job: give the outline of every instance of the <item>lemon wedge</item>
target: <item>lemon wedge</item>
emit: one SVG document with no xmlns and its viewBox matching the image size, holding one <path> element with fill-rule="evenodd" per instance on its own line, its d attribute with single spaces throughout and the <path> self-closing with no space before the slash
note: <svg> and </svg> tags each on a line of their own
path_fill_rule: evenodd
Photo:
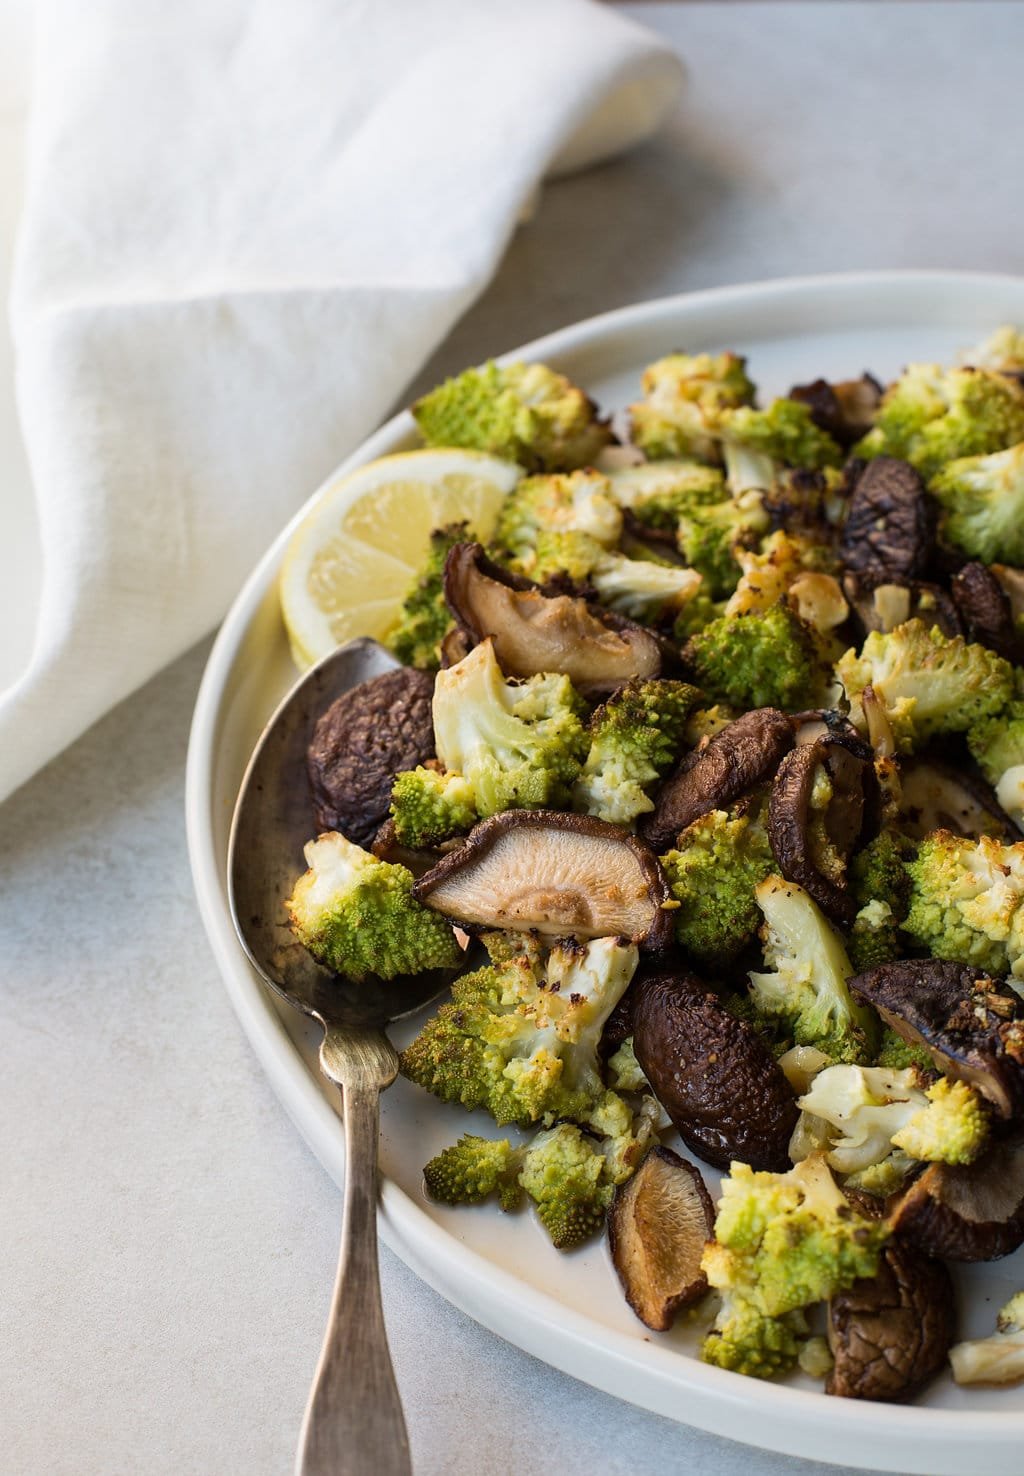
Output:
<svg viewBox="0 0 1024 1476">
<path fill-rule="evenodd" d="M 363 465 L 329 485 L 294 531 L 284 556 L 279 585 L 282 613 L 296 664 L 304 670 L 356 635 L 382 639 L 396 622 L 402 602 L 426 559 L 431 531 L 453 521 L 467 520 L 474 535 L 485 541 L 492 534 L 501 503 L 524 473 L 518 465 L 465 449 L 435 448 L 387 456 Z"/>
</svg>

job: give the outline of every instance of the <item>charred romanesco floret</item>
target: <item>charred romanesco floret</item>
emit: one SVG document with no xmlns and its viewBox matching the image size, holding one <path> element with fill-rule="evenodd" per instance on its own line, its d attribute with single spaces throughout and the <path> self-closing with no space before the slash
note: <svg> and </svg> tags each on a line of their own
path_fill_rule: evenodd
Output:
<svg viewBox="0 0 1024 1476">
<path fill-rule="evenodd" d="M 612 495 L 621 508 L 629 509 L 645 526 L 662 529 L 674 529 L 681 513 L 694 506 L 719 502 L 728 496 L 721 469 L 695 460 L 659 460 L 623 468 L 609 474 Z"/>
<path fill-rule="evenodd" d="M 393 789 L 391 811 L 400 843 L 422 845 L 461 831 L 475 818 L 483 818 L 507 809 L 566 805 L 587 748 L 580 698 L 565 675 L 538 675 L 520 683 L 505 682 L 489 639 L 474 648 L 460 663 L 438 674 L 433 701 L 433 720 L 438 757 L 445 771 L 441 774 L 424 767 L 398 775 Z"/>
<path fill-rule="evenodd" d="M 941 830 L 930 834 L 921 844 L 917 858 L 908 868 L 912 883 L 911 903 L 903 929 L 916 943 L 936 957 L 972 965 L 995 976 L 1010 974 L 1024 979 L 1024 841 L 1008 845 L 986 835 L 975 842 Z"/>
<path fill-rule="evenodd" d="M 798 886 L 774 874 L 758 885 L 754 894 L 766 921 L 763 931 L 765 961 L 771 972 L 750 974 L 750 992 L 754 1004 L 764 1015 L 779 1017 L 789 1026 L 796 1044 L 816 1047 L 837 1062 L 865 1062 L 872 1059 L 879 1026 L 872 1010 L 855 1003 L 846 984 L 854 972 L 841 941 L 808 894 Z"/>
<path fill-rule="evenodd" d="M 679 837 L 678 847 L 660 858 L 675 900 L 680 904 L 674 913 L 677 941 L 697 962 L 712 965 L 735 957 L 756 932 L 761 916 L 754 890 L 776 868 L 764 825 L 746 815 L 734 816 L 717 809 L 694 821 Z"/>
<path fill-rule="evenodd" d="M 724 1180 L 715 1225 L 715 1239 L 706 1246 L 702 1263 L 710 1285 L 722 1293 L 723 1307 L 700 1352 L 705 1361 L 760 1377 L 770 1377 L 794 1366 L 807 1325 L 794 1315 L 850 1286 L 856 1279 L 877 1275 L 879 1254 L 890 1233 L 884 1222 L 870 1220 L 853 1211 L 821 1156 L 813 1156 L 786 1174 L 755 1172 L 742 1163 L 732 1163 L 730 1176 Z"/>
<path fill-rule="evenodd" d="M 514 1123 L 523 1126 L 564 1117 L 586 1122 L 600 1107 L 607 1109 L 597 1050 L 605 1021 L 631 980 L 639 956 L 635 947 L 610 938 L 595 940 L 584 946 L 556 945 L 543 968 L 536 957 L 524 954 L 464 976 L 453 985 L 451 1002 L 443 1004 L 400 1058 L 403 1075 L 443 1100 L 489 1111 L 499 1125 Z"/>
<path fill-rule="evenodd" d="M 966 1082 L 941 1077 L 924 1092 L 929 1102 L 914 1114 L 892 1138 L 894 1145 L 916 1159 L 966 1165 L 974 1161 L 988 1144 L 990 1122 L 988 1110 L 975 1088 Z"/>
<path fill-rule="evenodd" d="M 1023 438 L 1018 444 L 992 454 L 962 457 L 947 463 L 930 481 L 930 491 L 945 511 L 940 528 L 947 539 L 973 557 L 987 563 L 1000 562 L 1016 565 L 1024 564 L 1024 442 Z"/>
<path fill-rule="evenodd" d="M 851 703 L 851 717 L 862 728 L 866 726 L 860 698 L 869 683 L 883 705 L 899 749 L 905 753 L 942 734 L 965 731 L 1004 708 L 1014 694 L 1013 666 L 986 646 L 944 636 L 937 626 L 930 629 L 916 617 L 888 633 L 870 632 L 858 656 L 852 648 L 843 655 L 835 668 Z"/>
<path fill-rule="evenodd" d="M 719 617 L 691 638 L 683 652 L 684 663 L 699 685 L 714 697 L 745 710 L 766 706 L 797 710 L 813 706 L 822 695 L 828 675 L 816 633 L 783 601 L 763 613 Z"/>
<path fill-rule="evenodd" d="M 843 458 L 842 451 L 836 442 L 816 425 L 807 406 L 792 400 L 776 399 L 767 410 L 757 410 L 747 407 L 725 412 L 720 419 L 720 427 L 726 443 L 785 466 L 813 469 L 839 466 Z"/>
<path fill-rule="evenodd" d="M 732 353 L 687 355 L 678 352 L 657 361 L 646 368 L 642 377 L 643 399 L 630 406 L 633 442 L 651 459 L 693 457 L 712 462 L 718 459 L 717 430 L 723 410 L 752 403 L 754 386 L 747 376 L 744 359 Z"/>
<path fill-rule="evenodd" d="M 849 869 L 850 887 L 859 910 L 847 942 L 852 965 L 857 972 L 900 958 L 905 950 L 900 940 L 899 929 L 909 906 L 911 883 L 905 866 L 916 853 L 915 844 L 898 831 L 886 827 L 855 855 Z"/>
<path fill-rule="evenodd" d="M 633 681 L 621 688 L 593 714 L 588 731 L 590 745 L 583 769 L 573 788 L 573 805 L 576 810 L 616 823 L 627 824 L 655 807 L 648 791 L 655 781 L 671 767 L 684 746 L 683 736 L 688 716 L 700 699 L 700 693 L 687 683 L 667 680 Z"/>
<path fill-rule="evenodd" d="M 593 402 L 564 376 L 541 364 L 514 363 L 503 367 L 491 362 L 478 369 L 469 369 L 420 398 L 412 410 L 427 445 L 475 448 L 518 463 L 531 470 L 569 470 L 590 464 L 612 437 L 608 427 L 598 420 Z"/>
<path fill-rule="evenodd" d="M 980 368 L 944 369 L 936 364 L 912 364 L 885 392 L 872 428 L 853 450 L 860 457 L 887 455 L 910 461 L 926 479 L 932 477 L 949 461 L 997 452 L 1024 440 L 1024 387 L 1008 376 Z"/>
<path fill-rule="evenodd" d="M 387 636 L 387 644 L 402 663 L 426 670 L 436 670 L 439 665 L 439 645 L 453 623 L 443 595 L 443 574 L 446 557 L 452 547 L 470 536 L 467 522 L 446 525 L 430 534 L 430 548 L 425 565 L 415 584 L 406 596 L 398 622 Z"/>
<path fill-rule="evenodd" d="M 413 876 L 405 867 L 380 861 L 338 833 L 329 831 L 305 846 L 304 854 L 309 869 L 300 877 L 286 905 L 293 933 L 324 967 L 357 982 L 375 975 L 385 980 L 430 969 L 455 966 L 462 956 L 447 921 L 411 898 Z"/>
<path fill-rule="evenodd" d="M 504 500 L 495 532 L 495 543 L 511 555 L 517 570 L 531 578 L 537 578 L 537 540 L 544 535 L 556 535 L 551 546 L 558 547 L 557 535 L 574 534 L 586 535 L 587 542 L 581 546 L 607 550 L 615 547 L 622 532 L 622 512 L 611 494 L 611 484 L 608 478 L 593 470 L 581 470 L 566 474 L 528 477 L 522 480 Z"/>
</svg>

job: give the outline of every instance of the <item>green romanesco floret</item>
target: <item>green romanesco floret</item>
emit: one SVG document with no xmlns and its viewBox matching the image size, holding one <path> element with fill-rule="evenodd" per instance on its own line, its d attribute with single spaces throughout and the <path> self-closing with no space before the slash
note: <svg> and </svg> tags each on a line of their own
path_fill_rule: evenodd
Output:
<svg viewBox="0 0 1024 1476">
<path fill-rule="evenodd" d="M 909 906 L 911 882 L 905 866 L 916 854 L 916 845 L 899 831 L 887 826 L 854 856 L 849 869 L 850 888 L 859 910 L 847 940 L 849 957 L 856 972 L 861 972 L 882 963 L 900 958 L 905 950 L 900 938 L 899 929 Z"/>
<path fill-rule="evenodd" d="M 491 965 L 461 978 L 453 985 L 451 1002 L 443 1004 L 400 1058 L 403 1075 L 443 1100 L 488 1110 L 500 1126 L 512 1123 L 522 1126 L 562 1117 L 585 1121 L 604 1099 L 605 1090 L 597 1051 L 605 1021 L 630 982 L 639 957 L 636 948 L 609 937 L 581 945 L 556 945 L 541 968 L 536 952 L 526 952 L 499 965 Z"/>
<path fill-rule="evenodd" d="M 525 1157 L 519 1181 L 534 1204 L 538 1216 L 556 1248 L 569 1250 L 601 1229 L 614 1192 L 614 1184 L 607 1175 L 605 1159 L 599 1148 L 572 1123 L 561 1123 L 537 1135 Z"/>
<path fill-rule="evenodd" d="M 1001 562 L 1013 565 L 1024 564 L 1024 442 L 1023 438 L 1017 445 L 990 454 L 958 458 L 947 463 L 930 481 L 929 490 L 944 511 L 940 529 L 947 540 L 973 557 L 986 563 Z"/>
<path fill-rule="evenodd" d="M 632 1036 L 629 1036 L 607 1060 L 607 1068 L 610 1085 L 615 1092 L 637 1092 L 649 1090 L 648 1079 L 640 1066 L 635 1054 Z"/>
<path fill-rule="evenodd" d="M 501 366 L 491 361 L 480 368 L 469 369 L 430 392 L 413 405 L 413 414 L 427 445 L 474 448 L 520 464 L 530 470 L 570 470 L 591 464 L 611 438 L 609 427 L 597 418 L 596 408 L 587 395 L 564 376 L 541 364 L 517 363 Z"/>
<path fill-rule="evenodd" d="M 544 534 L 549 540 L 547 558 L 551 558 L 551 549 L 559 547 L 559 535 L 586 535 L 581 547 L 607 551 L 616 547 L 622 531 L 622 511 L 612 495 L 611 483 L 607 477 L 593 470 L 578 470 L 569 473 L 524 478 L 504 500 L 494 534 L 495 545 L 509 553 L 518 571 L 532 578 L 544 578 L 544 573 L 537 568 L 537 543 Z M 572 542 L 565 542 L 566 550 L 573 548 Z"/>
<path fill-rule="evenodd" d="M 744 545 L 766 533 L 769 525 L 759 491 L 746 491 L 738 496 L 711 503 L 695 503 L 679 512 L 676 522 L 676 540 L 679 551 L 688 566 L 700 572 L 710 595 L 720 597 L 730 594 L 736 587 L 741 570 L 740 552 Z"/>
<path fill-rule="evenodd" d="M 412 898 L 413 875 L 403 866 L 381 861 L 336 832 L 327 832 L 305 846 L 304 853 L 308 869 L 298 880 L 286 905 L 291 927 L 297 938 L 321 964 L 346 978 L 359 982 L 372 975 L 386 980 L 431 969 L 454 967 L 462 957 L 448 921 Z"/>
<path fill-rule="evenodd" d="M 641 381 L 643 399 L 630 406 L 633 443 L 642 449 L 649 459 L 691 457 L 706 461 L 718 461 L 717 430 L 723 410 L 752 403 L 755 388 L 747 376 L 745 359 L 732 353 L 690 355 L 676 352 L 647 366 Z"/>
<path fill-rule="evenodd" d="M 786 1370 L 795 1363 L 806 1324 L 791 1322 L 780 1327 L 764 1326 L 766 1319 L 776 1323 L 849 1287 L 856 1279 L 877 1275 L 879 1252 L 891 1233 L 885 1223 L 861 1216 L 850 1206 L 822 1158 L 815 1154 L 784 1175 L 756 1171 L 735 1161 L 722 1185 L 713 1241 L 706 1246 L 702 1264 L 711 1287 L 723 1292 L 723 1308 L 700 1352 L 703 1360 L 765 1378 Z"/>
<path fill-rule="evenodd" d="M 887 633 L 870 632 L 859 655 L 852 649 L 844 654 L 835 667 L 850 702 L 853 722 L 867 730 L 861 698 L 865 687 L 870 684 L 885 710 L 900 752 L 909 752 L 938 735 L 965 731 L 1004 708 L 1014 693 L 1014 671 L 1010 663 L 983 645 L 944 635 L 937 626 L 930 629 L 916 617 Z"/>
<path fill-rule="evenodd" d="M 876 1065 L 903 1070 L 909 1067 L 915 1067 L 922 1071 L 932 1072 L 934 1068 L 934 1061 L 930 1052 L 925 1046 L 906 1041 L 891 1027 L 885 1026 L 882 1030 L 879 1047 L 875 1060 Z"/>
<path fill-rule="evenodd" d="M 844 455 L 836 442 L 814 422 L 808 406 L 789 399 L 777 399 L 765 411 L 744 407 L 724 412 L 720 419 L 720 429 L 726 443 L 785 466 L 813 469 L 840 466 Z M 755 484 L 763 485 L 763 479 Z"/>
<path fill-rule="evenodd" d="M 522 1199 L 522 1189 L 519 1183 L 521 1156 L 508 1139 L 491 1140 L 467 1133 L 454 1145 L 446 1149 L 429 1161 L 423 1170 L 426 1188 L 433 1199 L 451 1205 L 480 1203 L 496 1193 L 502 1209 L 508 1212 L 518 1208 Z"/>
<path fill-rule="evenodd" d="M 976 367 L 1004 372 L 1017 373 L 1024 371 L 1024 331 L 1012 325 L 1002 325 L 983 341 L 961 356 L 963 363 Z"/>
<path fill-rule="evenodd" d="M 878 1021 L 871 1010 L 854 1002 L 846 982 L 854 972 L 842 942 L 809 895 L 800 887 L 774 874 L 761 882 L 754 894 L 766 921 L 763 933 L 766 964 L 771 972 L 749 974 L 752 1001 L 763 1014 L 779 1016 L 789 1025 L 796 1045 L 813 1045 L 838 1062 L 866 1062 L 872 1058 L 878 1035 Z"/>
<path fill-rule="evenodd" d="M 966 733 L 968 749 L 992 787 L 997 787 L 1008 770 L 1024 765 L 1024 699 L 1017 697 L 1001 711 L 980 719 Z"/>
<path fill-rule="evenodd" d="M 872 428 L 853 449 L 858 457 L 894 456 L 911 462 L 926 479 L 933 477 L 949 461 L 999 452 L 1024 440 L 1024 387 L 1011 377 L 981 368 L 944 369 L 936 364 L 912 364 L 885 392 Z"/>
<path fill-rule="evenodd" d="M 902 928 L 919 945 L 934 956 L 968 964 L 998 977 L 1012 973 L 1015 978 L 1024 978 L 1024 841 L 1007 845 L 988 835 L 975 841 L 939 829 L 926 838 L 908 869 L 912 884 L 910 908 Z"/>
<path fill-rule="evenodd" d="M 927 1104 L 914 1114 L 892 1138 L 893 1143 L 914 1159 L 964 1165 L 972 1163 L 988 1144 L 990 1125 L 989 1113 L 977 1090 L 967 1082 L 941 1078 L 926 1090 Z"/>
<path fill-rule="evenodd" d="M 627 824 L 655 807 L 647 791 L 674 763 L 684 747 L 683 733 L 690 713 L 701 699 L 698 690 L 683 681 L 635 679 L 621 688 L 592 715 L 588 731 L 590 745 L 583 768 L 573 790 L 574 809 L 614 823 Z"/>
<path fill-rule="evenodd" d="M 724 615 L 724 602 L 713 600 L 703 583 L 694 596 L 684 604 L 674 620 L 672 631 L 673 639 L 680 645 L 685 645 L 691 637 L 698 634 L 714 621 Z"/>
<path fill-rule="evenodd" d="M 433 768 L 420 766 L 413 770 L 401 772 L 397 775 L 392 788 L 390 811 L 395 827 L 396 838 L 400 844 L 415 848 L 427 848 L 468 831 L 478 819 L 474 790 L 470 781 L 460 774 L 445 773 Z"/>
<path fill-rule="evenodd" d="M 399 620 L 386 637 L 386 643 L 402 663 L 426 670 L 436 670 L 440 664 L 439 645 L 453 623 L 444 598 L 443 575 L 447 554 L 454 545 L 471 537 L 466 521 L 447 525 L 431 533 L 429 552 L 423 569 L 404 600 Z"/>
<path fill-rule="evenodd" d="M 648 527 L 660 529 L 674 529 L 681 513 L 686 512 L 692 507 L 721 502 L 729 496 L 721 469 L 695 460 L 659 460 L 622 468 L 609 473 L 611 494 L 621 508 L 630 510 L 639 521 Z"/>
<path fill-rule="evenodd" d="M 732 960 L 755 934 L 761 917 L 754 889 L 777 868 L 763 824 L 749 817 L 714 809 L 684 829 L 675 848 L 660 858 L 674 898 L 680 904 L 673 914 L 677 941 L 697 962 L 710 965 Z"/>
<path fill-rule="evenodd" d="M 783 601 L 763 613 L 720 617 L 690 639 L 683 652 L 684 663 L 698 684 L 712 696 L 744 710 L 768 706 L 797 711 L 814 705 L 824 692 L 828 675 L 817 634 Z"/>
<path fill-rule="evenodd" d="M 567 803 L 589 745 L 582 718 L 583 704 L 566 675 L 541 674 L 516 683 L 505 681 L 489 638 L 475 647 L 463 660 L 437 675 L 433 700 L 433 722 L 438 758 L 446 774 L 462 776 L 470 790 L 458 789 L 458 804 L 467 803 L 470 797 L 480 819 L 510 808 L 559 807 Z M 393 812 L 400 839 L 404 839 L 402 811 Z"/>
</svg>

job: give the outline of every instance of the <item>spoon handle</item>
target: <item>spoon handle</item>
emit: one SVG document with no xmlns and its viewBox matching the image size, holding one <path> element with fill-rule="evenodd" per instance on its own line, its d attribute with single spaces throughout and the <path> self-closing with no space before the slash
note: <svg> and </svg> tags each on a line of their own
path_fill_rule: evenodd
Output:
<svg viewBox="0 0 1024 1476">
<path fill-rule="evenodd" d="M 325 1336 L 300 1435 L 295 1476 L 410 1476 L 411 1464 L 405 1423 L 387 1343 L 380 1296 L 376 1225 L 379 1088 L 349 1085 L 343 1087 L 344 1119 L 346 1142 L 345 1196 L 339 1265 Z"/>
</svg>

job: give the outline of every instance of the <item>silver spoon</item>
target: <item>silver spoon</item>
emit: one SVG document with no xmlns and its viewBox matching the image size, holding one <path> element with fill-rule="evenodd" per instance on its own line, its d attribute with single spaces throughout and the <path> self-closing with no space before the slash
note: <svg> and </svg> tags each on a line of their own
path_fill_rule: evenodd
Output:
<svg viewBox="0 0 1024 1476">
<path fill-rule="evenodd" d="M 387 1343 L 380 1297 L 376 1222 L 379 1095 L 396 1078 L 399 1058 L 383 1030 L 387 1024 L 422 1007 L 442 990 L 447 978 L 436 971 L 379 985 L 357 985 L 321 967 L 290 933 L 283 904 L 305 866 L 302 850 L 316 832 L 306 771 L 306 751 L 316 718 L 344 691 L 399 664 L 375 641 L 359 638 L 339 648 L 300 679 L 269 720 L 249 761 L 236 802 L 229 842 L 229 894 L 234 924 L 248 956 L 267 984 L 325 1029 L 319 1056 L 322 1073 L 342 1088 L 346 1150 L 342 1239 L 337 1276 L 320 1358 L 305 1413 L 296 1460 L 296 1476 L 404 1476 L 411 1471 L 407 1433 Z"/>
</svg>

